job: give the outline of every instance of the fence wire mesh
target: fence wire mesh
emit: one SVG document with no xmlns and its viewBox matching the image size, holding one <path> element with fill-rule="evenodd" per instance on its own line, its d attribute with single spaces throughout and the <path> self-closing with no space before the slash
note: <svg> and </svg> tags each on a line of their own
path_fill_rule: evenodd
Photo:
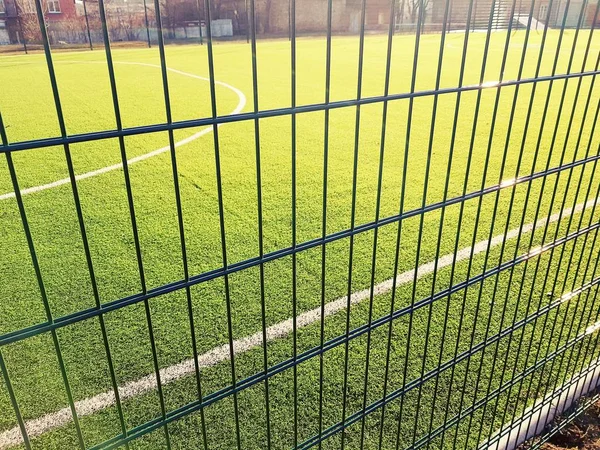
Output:
<svg viewBox="0 0 600 450">
<path fill-rule="evenodd" d="M 24 60 L 0 56 L 0 73 L 6 76 L 0 106 L 3 235 L 0 328 L 0 447 L 78 448 L 494 448 L 514 426 L 529 427 L 540 399 L 564 389 L 597 368 L 599 354 L 598 255 L 600 134 L 595 130 L 600 109 L 597 0 L 369 0 L 309 2 L 272 0 L 287 15 L 289 39 L 263 40 L 265 1 L 246 1 L 247 40 L 225 43 L 215 40 L 211 27 L 223 1 L 207 0 L 197 6 L 202 47 L 165 45 L 164 0 L 145 6 L 148 49 L 114 49 L 105 0 L 97 0 L 100 37 L 89 54 L 58 53 L 49 39 L 47 2 L 33 1 L 43 54 Z M 19 63 L 33 68 L 16 76 L 47 80 L 52 104 L 22 105 L 10 78 Z M 197 62 L 205 72 L 208 89 L 190 103 L 203 103 L 204 114 L 181 115 L 178 108 L 189 94 L 177 78 Z M 69 95 L 68 70 L 97 87 L 107 105 Z M 73 101 L 89 111 L 92 124 L 75 125 Z M 146 121 L 129 121 L 130 102 L 152 114 Z M 125 87 L 144 85 L 143 104 L 128 97 Z M 296 25 L 308 17 L 323 26 L 320 33 Z M 59 125 L 33 133 L 45 114 Z M 94 122 L 94 110 L 110 116 L 115 125 Z M 188 153 L 183 146 L 202 135 L 210 135 Z M 99 170 L 97 156 L 118 158 Z M 142 70 L 159 68 L 160 78 L 149 79 Z M 146 154 L 149 140 L 163 147 Z M 86 9 L 87 39 L 93 41 Z M 222 108 L 239 101 L 232 114 Z M 349 33 L 336 28 L 345 19 Z"/>
</svg>

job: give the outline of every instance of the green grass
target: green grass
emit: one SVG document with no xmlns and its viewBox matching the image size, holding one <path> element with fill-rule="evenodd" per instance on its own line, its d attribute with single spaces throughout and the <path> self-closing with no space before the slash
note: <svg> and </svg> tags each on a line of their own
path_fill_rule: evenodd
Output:
<svg viewBox="0 0 600 450">
<path fill-rule="evenodd" d="M 554 298 L 590 280 L 598 249 L 592 236 L 578 239 L 515 267 L 511 285 L 508 271 L 415 312 L 408 352 L 409 315 L 394 321 L 388 390 L 401 389 L 406 365 L 406 382 L 420 377 L 423 360 L 426 372 L 453 357 L 457 338 L 461 352 L 489 336 L 548 303 L 546 293 L 557 279 Z M 564 163 L 598 153 L 600 135 L 591 131 L 600 91 L 586 76 L 576 97 L 578 80 L 554 82 L 536 161 L 533 165 L 549 83 L 538 83 L 520 167 L 517 163 L 533 84 L 520 86 L 512 130 L 507 129 L 516 87 L 501 88 L 494 130 L 490 131 L 497 89 L 483 90 L 466 192 L 559 165 L 564 151 Z M 495 344 L 457 365 L 453 380 L 449 370 L 442 373 L 436 393 L 434 379 L 424 384 L 417 412 L 418 388 L 404 396 L 399 447 L 411 445 L 416 418 L 416 439 L 428 433 L 430 414 L 435 428 L 459 412 L 461 392 L 465 394 L 464 408 L 508 380 L 514 366 L 518 373 L 533 363 L 534 350 L 553 351 L 595 322 L 596 288 L 588 296 L 580 296 L 549 313 L 545 331 L 543 318 L 516 331 L 509 349 L 509 337 Z M 432 117 L 433 96 L 415 99 L 406 174 L 403 170 L 409 100 L 389 103 L 383 170 L 380 217 L 398 215 L 400 188 L 406 176 L 405 211 L 443 200 L 446 174 L 450 177 L 448 199 L 463 194 L 477 92 L 462 93 L 451 170 L 447 171 L 457 95 L 439 95 L 426 198 L 423 194 Z M 480 221 L 476 223 L 479 199 L 466 201 L 462 223 L 458 223 L 460 204 L 446 207 L 439 254 L 453 253 L 460 228 L 459 249 L 505 231 L 519 226 L 524 208 L 526 224 L 532 222 L 539 202 L 540 218 L 586 200 L 589 185 L 594 198 L 600 177 L 589 164 L 547 178 L 542 192 L 542 179 L 522 184 L 482 197 Z M 52 312 L 55 318 L 95 306 L 70 185 L 23 196 Z M 141 292 L 123 174 L 120 169 L 77 183 L 102 303 Z M 148 289 L 184 278 L 170 155 L 165 153 L 129 168 Z M 178 170 L 190 273 L 198 274 L 222 267 L 213 136 L 209 134 L 177 150 Z M 242 121 L 219 127 L 219 135 L 228 263 L 234 263 L 259 255 L 254 122 Z M 2 114 L 10 143 L 60 135 L 44 55 L 0 57 L 0 69 Z M 0 302 L 0 333 L 10 333 L 46 320 L 15 199 L 1 201 Z M 114 129 L 116 125 L 103 51 L 56 54 L 54 58 L 68 134 Z M 291 119 L 284 116 L 260 120 L 264 246 L 265 253 L 288 247 L 292 244 L 291 175 Z M 2 348 L 22 414 L 27 421 L 68 405 L 50 334 L 42 334 Z M 322 212 L 324 112 L 297 115 L 297 241 L 321 237 Z M 356 107 L 331 110 L 327 187 L 327 233 L 350 228 Z M 112 388 L 97 317 L 58 329 L 58 333 L 75 401 Z M 153 367 L 143 303 L 108 313 L 105 318 L 119 385 L 152 373 Z M 127 127 L 166 121 L 160 69 L 116 63 L 115 67 L 123 124 Z M 356 197 L 356 226 L 375 220 L 382 104 L 361 106 Z M 193 356 L 185 291 L 152 298 L 150 306 L 161 368 Z M 228 342 L 224 281 L 219 278 L 191 288 L 199 354 Z M 290 106 L 290 44 L 286 41 L 265 41 L 258 44 L 259 104 L 261 110 Z M 233 339 L 251 335 L 262 328 L 259 269 L 255 267 L 230 275 Z M 297 104 L 322 103 L 324 98 L 326 40 L 301 38 L 298 42 Z M 13 153 L 21 189 L 68 177 L 63 149 L 55 147 Z M 293 372 L 289 370 L 270 378 L 271 440 L 276 449 L 293 446 Z M 418 216 L 404 220 L 398 271 L 415 268 L 417 242 L 421 239 L 420 265 L 436 257 L 440 209 L 425 214 L 421 235 Z M 264 265 L 267 326 L 292 316 L 292 259 L 288 256 Z M 251 46 L 232 43 L 215 46 L 216 78 L 243 91 L 248 100 L 244 111 L 252 111 Z M 479 427 L 484 427 L 483 438 L 500 425 L 505 406 L 509 417 L 535 399 L 535 388 L 528 397 L 514 389 L 492 401 L 485 415 L 477 409 L 467 438 L 468 418 L 460 422 L 456 435 L 460 445 L 475 448 Z M 211 116 L 209 83 L 169 72 L 173 120 Z M 316 357 L 298 366 L 299 441 L 319 432 L 319 361 Z M 333 41 L 331 101 L 356 98 L 358 38 L 336 37 Z M 243 448 L 266 447 L 265 394 L 263 382 L 238 394 Z M 343 345 L 324 353 L 324 429 L 340 421 L 345 349 Z M 317 307 L 321 300 L 321 248 L 317 247 L 298 254 L 297 285 L 298 313 Z M 234 403 L 230 397 L 205 408 L 209 448 L 235 447 Z M 349 238 L 326 245 L 326 302 L 347 294 Z M 117 139 L 72 145 L 75 173 L 83 173 L 121 161 Z M 383 94 L 386 37 L 370 36 L 365 39 L 363 97 Z M 376 448 L 383 429 L 383 448 L 395 448 L 400 404 L 398 398 L 387 406 L 383 422 L 379 410 L 366 419 L 365 447 Z M 367 335 L 349 344 L 348 415 L 362 408 Z M 414 36 L 394 37 L 390 93 L 410 91 Z M 372 333 L 367 399 L 369 404 L 382 396 L 388 325 Z M 208 76 L 206 46 L 166 47 L 168 67 L 200 76 Z M 120 434 L 116 407 L 80 419 L 87 447 Z M 435 89 L 440 35 L 423 35 L 415 90 Z M 352 292 L 370 285 L 373 231 L 355 236 Z M 379 228 L 375 282 L 393 277 L 397 223 Z M 161 415 L 156 391 L 123 402 L 128 429 Z M 168 426 L 173 448 L 197 448 L 203 445 L 198 412 Z M 440 87 L 456 87 L 460 69 L 463 35 L 447 36 Z M 163 388 L 168 411 L 198 399 L 192 375 Z M 470 37 L 463 84 L 479 83 L 485 35 L 474 33 Z M 589 210 L 549 226 L 546 243 L 598 220 L 599 212 Z M 33 441 L 36 448 L 69 448 L 78 445 L 73 424 L 46 433 Z M 128 158 L 168 145 L 167 132 L 125 138 Z M 487 269 L 530 250 L 528 233 L 517 248 L 515 239 L 490 250 Z M 202 370 L 205 395 L 231 384 L 230 363 Z M 506 33 L 493 33 L 484 81 L 498 80 Z M 503 80 L 511 80 L 518 75 L 525 32 L 512 34 Z M 115 49 L 114 61 L 159 64 L 158 49 Z M 262 370 L 262 349 L 255 349 L 235 358 L 238 380 Z M 583 360 L 569 366 L 565 361 L 552 372 L 537 370 L 525 380 L 546 385 L 584 366 Z M 535 77 L 541 34 L 532 33 L 521 77 Z M 292 336 L 268 343 L 269 365 L 292 356 Z M 298 352 L 320 344 L 320 328 L 317 322 L 298 332 Z M 0 431 L 17 424 L 4 384 L 0 390 Z M 548 35 L 539 75 L 550 75 L 559 34 L 552 30 Z M 217 85 L 218 114 L 229 114 L 239 102 L 234 92 Z M 345 333 L 345 310 L 325 320 L 326 340 Z M 566 72 L 575 32 L 565 31 L 556 73 Z M 160 429 L 134 442 L 132 448 L 163 448 L 166 442 Z M 368 322 L 369 301 L 351 307 L 351 328 Z M 410 283 L 396 289 L 395 310 L 410 304 L 414 292 Z M 579 32 L 572 70 L 581 70 L 588 33 Z M 433 275 L 420 278 L 414 287 L 417 301 L 431 295 Z M 389 314 L 391 294 L 374 297 L 373 318 Z M 0 194 L 13 191 L 4 157 L 0 161 Z M 348 428 L 346 442 L 351 449 L 360 446 L 360 422 Z M 449 287 L 451 269 L 447 266 L 436 275 L 435 291 Z M 468 261 L 457 263 L 453 285 L 467 279 Z M 597 350 L 593 334 L 565 352 L 565 356 L 591 341 L 588 361 Z M 483 271 L 486 255 L 474 257 L 471 277 Z M 482 179 L 490 132 L 493 136 L 486 179 Z M 323 443 L 329 449 L 340 445 L 340 434 Z M 535 231 L 532 246 L 542 244 L 544 229 Z M 592 50 L 584 69 L 592 71 L 597 56 Z M 501 171 L 507 135 L 511 132 L 503 174 Z M 530 352 L 516 350 L 521 334 Z M 177 141 L 198 130 L 175 131 Z M 452 428 L 443 445 L 451 446 L 455 432 Z M 591 49 L 598 48 L 599 38 L 594 36 Z M 567 94 L 559 117 L 562 91 Z M 428 317 L 432 327 L 426 344 Z M 449 312 L 443 338 L 446 306 Z M 590 109 L 583 117 L 589 94 Z M 497 400 L 499 413 L 491 416 Z"/>
</svg>

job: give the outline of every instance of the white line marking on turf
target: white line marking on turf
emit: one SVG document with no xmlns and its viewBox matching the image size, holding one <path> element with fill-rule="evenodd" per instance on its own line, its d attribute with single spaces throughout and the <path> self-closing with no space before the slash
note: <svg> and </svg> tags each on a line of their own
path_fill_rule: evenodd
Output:
<svg viewBox="0 0 600 450">
<path fill-rule="evenodd" d="M 454 254 L 447 254 L 437 259 L 437 268 L 440 269 L 451 265 L 455 259 L 457 262 L 468 259 L 471 255 L 479 254 L 507 240 L 516 238 L 520 232 L 527 233 L 575 214 L 600 203 L 599 197 L 539 220 L 525 225 L 520 229 L 513 229 L 502 235 L 498 235 L 489 240 L 480 241 L 473 247 L 466 247 Z M 73 421 L 70 408 L 66 407 L 58 411 L 27 421 L 25 425 L 30 437 L 35 437 Z M 75 402 L 75 407 L 79 417 L 87 416 L 115 405 L 115 393 L 112 390 Z M 155 374 L 150 374 L 132 381 L 118 387 L 121 401 L 154 390 L 157 386 Z M 159 370 L 163 386 L 195 372 L 194 362 L 192 358 Z M 198 356 L 198 363 L 200 368 L 210 367 L 229 359 L 229 345 L 225 344 L 214 348 L 207 352 Z M 233 341 L 233 351 L 235 355 L 260 347 L 262 343 L 262 330 L 254 334 Z M 266 328 L 267 341 L 285 337 L 293 331 L 293 319 L 289 318 Z M 0 433 L 0 449 L 5 449 L 23 442 L 19 426 L 12 428 Z M 320 320 L 320 306 L 297 316 L 297 327 L 302 328 Z M 348 297 L 344 296 L 327 303 L 324 309 L 324 317 L 329 316 L 346 309 Z M 374 285 L 374 295 L 380 295 L 391 291 L 393 286 L 393 278 Z M 412 282 L 416 271 L 411 269 L 396 276 L 397 286 Z M 370 288 L 352 293 L 350 303 L 354 305 L 370 297 Z M 431 261 L 418 267 L 417 278 L 433 273 L 436 261 Z"/>
<path fill-rule="evenodd" d="M 21 195 L 25 195 L 34 193 L 71 183 L 68 177 L 53 182 L 20 190 Z M 78 181 L 96 176 L 116 170 L 122 169 L 122 163 L 118 163 L 74 176 L 77 181 Z M 215 84 L 222 86 L 234 92 L 238 97 L 238 103 L 236 107 L 230 114 L 232 115 L 240 113 L 246 105 L 246 98 L 242 91 L 226 83 L 219 81 L 215 81 Z M 153 157 L 171 150 L 169 145 L 160 148 L 144 154 L 128 159 L 127 162 L 128 166 Z M 176 148 L 187 144 L 213 131 L 213 126 L 211 125 L 195 133 L 190 136 L 175 143 Z M 166 67 L 168 71 L 204 81 L 211 81 L 207 78 Z M 135 65 L 151 67 L 160 69 L 161 66 L 147 63 L 129 62 L 119 62 L 115 61 L 115 63 L 126 65 Z M 0 194 L 0 201 L 16 197 L 14 192 Z M 79 63 L 91 63 L 106 64 L 105 62 L 97 61 L 62 61 L 60 62 Z"/>
<path fill-rule="evenodd" d="M 447 42 L 445 45 L 445 47 L 454 49 L 458 49 L 462 50 L 463 49 L 463 45 L 454 45 L 453 43 Z M 541 44 L 534 43 L 530 43 L 525 47 L 528 49 L 532 49 L 539 48 Z M 508 46 L 512 48 L 523 49 L 524 45 L 519 43 L 512 43 Z"/>
</svg>

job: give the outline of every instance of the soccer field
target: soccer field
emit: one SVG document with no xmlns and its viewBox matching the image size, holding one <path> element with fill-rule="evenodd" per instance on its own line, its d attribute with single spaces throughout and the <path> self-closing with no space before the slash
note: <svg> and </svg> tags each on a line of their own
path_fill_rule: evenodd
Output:
<svg viewBox="0 0 600 450">
<path fill-rule="evenodd" d="M 544 42 L 542 31 L 492 32 L 484 68 L 486 33 L 471 33 L 463 56 L 464 33 L 447 34 L 439 73 L 440 34 L 421 35 L 416 70 L 413 74 L 415 36 L 398 35 L 393 38 L 389 94 L 398 94 L 479 85 L 483 88 L 389 100 L 382 147 L 382 102 L 363 102 L 358 121 L 356 101 L 330 108 L 326 140 L 326 112 L 309 107 L 293 116 L 280 112 L 256 121 L 244 116 L 218 127 L 218 165 L 212 126 L 175 129 L 177 171 L 188 271 L 196 282 L 187 291 L 168 132 L 147 132 L 124 137 L 125 156 L 116 137 L 74 143 L 69 147 L 95 276 L 91 281 L 64 150 L 60 145 L 11 152 L 44 288 L 37 282 L 6 156 L 0 159 L 0 351 L 34 448 L 93 447 L 131 430 L 133 449 L 166 447 L 179 448 L 288 448 L 305 442 L 358 413 L 343 435 L 347 448 L 406 448 L 419 446 L 473 448 L 530 404 L 598 356 L 597 272 L 600 175 L 596 169 L 600 140 L 596 127 L 600 98 L 596 75 L 548 80 L 549 75 L 597 71 L 600 37 L 587 30 L 548 31 Z M 235 42 L 214 44 L 217 115 L 221 116 L 255 111 L 289 108 L 293 99 L 289 41 L 264 39 L 257 44 L 258 93 L 253 88 L 251 45 Z M 44 54 L 0 56 L 0 111 L 9 144 L 61 136 Z M 68 136 L 116 129 L 116 123 L 105 53 L 101 50 L 52 54 Z M 112 50 L 122 128 L 149 126 L 167 121 L 158 48 Z M 212 117 L 207 46 L 166 46 L 165 50 L 173 122 Z M 299 38 L 296 44 L 296 106 L 326 102 L 326 38 Z M 357 99 L 359 37 L 332 38 L 330 102 Z M 361 99 L 379 97 L 385 93 L 387 36 L 365 36 Z M 4 376 L 0 385 L 0 449 L 24 445 Z M 51 331 L 56 332 L 81 431 L 74 425 Z M 138 261 L 122 161 L 127 158 L 141 257 Z M 200 412 L 189 314 L 193 317 L 202 393 L 208 403 Z M 120 408 L 115 405 L 107 345 L 121 396 Z M 324 448 L 340 448 L 342 432 L 323 441 Z M 544 80 L 497 86 L 497 82 L 536 78 Z M 162 389 L 156 388 L 155 365 L 161 369 Z M 228 344 L 235 341 L 234 375 Z M 263 327 L 268 328 L 266 354 L 261 343 Z M 164 413 L 174 419 L 165 427 L 158 421 Z M 260 191 L 257 179 L 257 144 L 260 151 Z M 99 320 L 97 301 L 108 308 Z M 391 396 L 383 409 L 377 402 L 385 395 Z M 221 238 L 220 195 L 225 242 Z M 420 439 L 437 430 L 430 442 Z M 142 293 L 153 293 L 146 305 Z M 294 259 L 291 248 L 302 247 Z M 303 360 L 294 368 L 294 355 Z"/>
</svg>

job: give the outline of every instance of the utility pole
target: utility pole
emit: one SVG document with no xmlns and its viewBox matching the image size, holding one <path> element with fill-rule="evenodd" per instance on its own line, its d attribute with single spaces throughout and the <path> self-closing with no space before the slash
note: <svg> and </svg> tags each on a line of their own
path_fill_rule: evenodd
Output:
<svg viewBox="0 0 600 450">
<path fill-rule="evenodd" d="M 27 41 L 23 27 L 23 24 L 21 14 L 21 9 L 19 5 L 18 0 L 15 0 L 15 8 L 19 25 L 20 30 L 21 38 L 23 45 L 25 54 L 28 54 Z"/>
<path fill-rule="evenodd" d="M 200 1 L 198 0 L 196 0 L 197 10 L 198 16 L 197 14 L 198 20 L 198 24 L 199 34 L 200 44 L 203 45 L 202 23 L 202 21 L 200 11 Z"/>
<path fill-rule="evenodd" d="M 147 34 L 147 38 L 148 48 L 151 48 L 151 42 L 149 28 L 148 16 L 147 9 L 146 0 L 143 0 L 144 10 L 145 19 L 145 23 Z"/>
<path fill-rule="evenodd" d="M 90 50 L 93 50 L 93 45 L 90 30 L 88 15 L 87 13 L 86 0 L 83 0 L 83 4 L 84 14 L 86 25 L 88 40 L 90 48 Z"/>
</svg>

